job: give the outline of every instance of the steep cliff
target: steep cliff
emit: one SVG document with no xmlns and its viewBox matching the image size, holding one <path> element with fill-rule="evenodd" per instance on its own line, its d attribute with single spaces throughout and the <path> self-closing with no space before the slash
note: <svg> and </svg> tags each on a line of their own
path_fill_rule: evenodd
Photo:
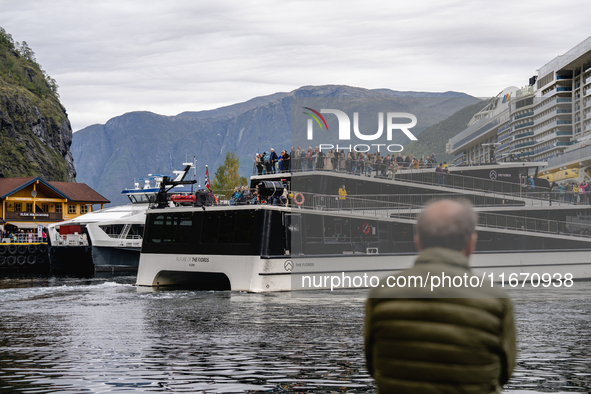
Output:
<svg viewBox="0 0 591 394">
<path fill-rule="evenodd" d="M 72 130 L 65 109 L 60 103 L 55 81 L 44 72 L 35 60 L 33 51 L 27 46 L 26 42 L 15 44 L 10 35 L 0 27 L 0 169 L 5 177 L 28 176 L 40 176 L 47 180 L 56 181 L 74 181 L 76 174 L 70 149 L 72 138 Z"/>
</svg>

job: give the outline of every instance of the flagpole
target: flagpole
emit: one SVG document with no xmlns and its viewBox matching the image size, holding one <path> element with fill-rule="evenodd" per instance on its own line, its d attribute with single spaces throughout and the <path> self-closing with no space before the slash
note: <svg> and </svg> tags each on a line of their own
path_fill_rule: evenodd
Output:
<svg viewBox="0 0 591 394">
<path fill-rule="evenodd" d="M 212 191 L 210 187 L 210 183 L 208 169 L 208 165 L 204 166 L 206 167 L 205 184 L 206 188 L 210 191 L 210 195 L 212 195 Z"/>
</svg>

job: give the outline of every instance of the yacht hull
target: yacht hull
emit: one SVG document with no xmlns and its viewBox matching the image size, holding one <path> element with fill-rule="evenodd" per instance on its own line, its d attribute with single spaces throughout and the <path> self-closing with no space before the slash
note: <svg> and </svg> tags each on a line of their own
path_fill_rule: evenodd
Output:
<svg viewBox="0 0 591 394">
<path fill-rule="evenodd" d="M 100 272 L 137 272 L 141 248 L 137 247 L 104 247 L 93 245 L 92 250 L 92 258 L 95 271 Z"/>
</svg>

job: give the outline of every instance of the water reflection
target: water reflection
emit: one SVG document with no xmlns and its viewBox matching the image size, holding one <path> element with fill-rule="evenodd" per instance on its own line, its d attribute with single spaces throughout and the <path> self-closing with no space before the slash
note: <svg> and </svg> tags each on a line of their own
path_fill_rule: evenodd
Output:
<svg viewBox="0 0 591 394">
<path fill-rule="evenodd" d="M 591 348 L 589 344 L 591 339 L 591 303 L 590 298 L 591 282 L 577 282 L 571 289 L 535 289 L 529 288 L 511 292 L 514 298 L 518 329 L 518 364 L 508 389 L 524 389 L 553 392 L 588 392 L 591 388 Z"/>
<path fill-rule="evenodd" d="M 194 392 L 375 392 L 373 382 L 365 370 L 362 346 L 364 292 L 359 292 L 359 297 L 317 297 L 292 297 L 289 293 L 251 294 L 227 292 L 203 292 L 183 290 L 159 291 L 135 288 L 133 277 L 107 278 L 37 278 L 25 283 L 23 278 L 0 281 L 0 302 L 2 313 L 0 324 L 0 393 L 25 392 Z M 591 305 L 588 298 L 591 283 L 578 283 L 571 293 L 532 291 L 514 293 L 518 322 L 519 359 L 515 374 L 508 387 L 508 392 L 588 392 L 591 387 L 590 323 Z"/>
</svg>

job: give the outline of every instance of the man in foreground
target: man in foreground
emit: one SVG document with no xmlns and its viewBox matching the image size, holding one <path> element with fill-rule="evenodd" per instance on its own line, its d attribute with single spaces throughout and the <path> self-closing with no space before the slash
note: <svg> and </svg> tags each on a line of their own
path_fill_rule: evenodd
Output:
<svg viewBox="0 0 591 394">
<path fill-rule="evenodd" d="M 367 303 L 365 327 L 365 349 L 368 372 L 375 378 L 379 393 L 479 393 L 498 393 L 511 376 L 514 367 L 516 351 L 512 304 L 503 291 L 485 284 L 481 287 L 456 287 L 446 284 L 431 291 L 431 287 L 388 287 L 386 277 L 370 293 Z M 419 254 L 413 267 L 394 276 L 421 276 L 425 281 L 428 275 L 463 276 L 471 273 L 467 259 L 475 248 L 477 237 L 475 230 L 477 216 L 468 202 L 441 200 L 427 206 L 418 218 L 415 234 L 415 244 Z"/>
</svg>

